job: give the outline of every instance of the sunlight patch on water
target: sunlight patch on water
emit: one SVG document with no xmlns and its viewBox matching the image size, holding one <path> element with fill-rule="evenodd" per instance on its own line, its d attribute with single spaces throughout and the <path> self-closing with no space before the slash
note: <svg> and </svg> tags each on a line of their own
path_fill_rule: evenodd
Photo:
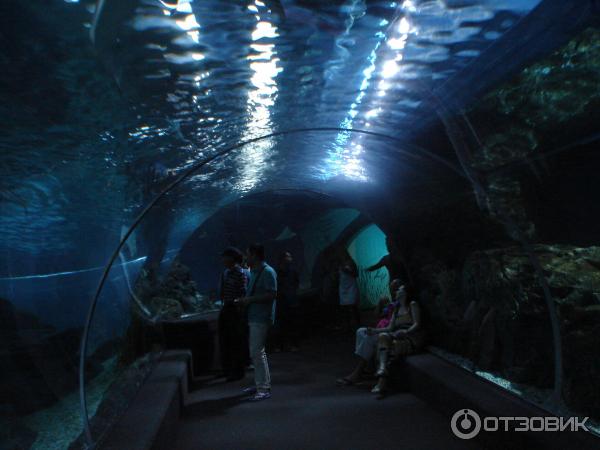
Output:
<svg viewBox="0 0 600 450">
<path fill-rule="evenodd" d="M 413 10 L 415 6 L 412 1 L 407 0 L 398 8 L 395 21 L 387 30 L 387 34 L 381 32 L 377 34 L 380 38 L 368 58 L 369 66 L 363 71 L 364 77 L 361 83 L 359 92 L 342 126 L 346 128 L 353 127 L 361 105 L 364 101 L 374 76 L 379 75 L 380 81 L 376 83 L 377 91 L 371 101 L 366 103 L 366 111 L 359 124 L 359 128 L 368 120 L 374 119 L 384 111 L 384 100 L 389 88 L 399 85 L 393 80 L 402 70 L 403 54 L 409 35 L 415 31 L 406 12 Z M 364 136 L 358 136 L 349 142 L 349 137 L 347 133 L 340 133 L 336 140 L 336 148 L 329 158 L 330 169 L 327 173 L 331 176 L 343 174 L 352 180 L 366 182 L 369 178 L 361 162 L 361 155 L 365 152 L 362 144 Z M 377 61 L 383 59 L 378 69 Z M 387 44 L 387 48 L 380 45 L 384 42 Z M 391 49 L 392 54 L 388 55 Z"/>
<path fill-rule="evenodd" d="M 350 140 L 350 134 L 346 132 L 339 132 L 335 140 L 333 150 L 329 152 L 326 162 L 327 167 L 324 174 L 324 179 L 329 179 L 337 176 L 342 175 L 354 181 L 367 182 L 369 178 L 363 165 L 361 156 L 364 151 L 362 144 L 357 140 Z M 355 119 L 358 114 L 360 106 L 367 92 L 376 69 L 377 54 L 385 36 L 383 33 L 377 31 L 376 35 L 379 39 L 374 46 L 367 59 L 368 65 L 362 72 L 364 76 L 361 82 L 358 95 L 352 104 L 346 117 L 339 126 L 342 128 L 353 128 Z M 385 26 L 388 22 L 380 22 L 380 26 Z"/>
<path fill-rule="evenodd" d="M 257 22 L 251 36 L 253 42 L 251 46 L 252 53 L 247 56 L 252 74 L 250 81 L 252 86 L 248 93 L 247 101 L 248 119 L 244 139 L 255 138 L 272 132 L 271 110 L 275 103 L 278 91 L 276 79 L 279 73 L 283 71 L 275 48 L 275 44 L 263 41 L 276 38 L 279 34 L 276 26 L 267 20 L 271 12 L 265 10 L 264 3 L 256 1 L 248 6 L 249 11 L 255 12 Z M 240 179 L 235 182 L 234 188 L 239 191 L 246 192 L 257 186 L 261 181 L 269 159 L 273 152 L 274 139 L 266 139 L 246 146 L 243 150 L 241 157 Z"/>
</svg>

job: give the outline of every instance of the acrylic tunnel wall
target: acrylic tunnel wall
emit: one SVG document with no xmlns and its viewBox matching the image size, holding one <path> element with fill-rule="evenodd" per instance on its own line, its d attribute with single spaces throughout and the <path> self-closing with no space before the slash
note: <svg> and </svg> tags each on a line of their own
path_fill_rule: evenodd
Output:
<svg viewBox="0 0 600 450">
<path fill-rule="evenodd" d="M 366 269 L 388 253 L 401 262 L 411 295 L 423 306 L 430 338 L 428 350 L 556 414 L 589 416 L 595 434 L 600 422 L 600 290 L 600 264 L 598 151 L 600 36 L 595 2 L 553 1 L 394 2 L 336 1 L 327 6 L 311 1 L 219 2 L 149 2 L 107 1 L 3 2 L 0 26 L 2 147 L 0 170 L 0 447 L 46 449 L 82 448 L 85 441 L 80 399 L 80 346 L 91 301 L 96 305 L 89 323 L 83 375 L 91 441 L 100 442 L 128 404 L 164 347 L 163 323 L 219 310 L 214 293 L 221 248 L 263 240 L 274 265 L 282 249 L 292 251 L 301 274 L 301 285 L 316 315 L 337 303 L 336 255 L 346 251 L 358 264 L 362 308 L 368 310 L 385 294 L 386 269 L 368 273 Z"/>
</svg>

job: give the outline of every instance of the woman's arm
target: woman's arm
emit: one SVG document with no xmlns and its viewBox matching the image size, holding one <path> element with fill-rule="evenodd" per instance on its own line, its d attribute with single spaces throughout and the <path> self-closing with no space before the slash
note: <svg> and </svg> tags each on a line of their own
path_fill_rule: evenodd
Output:
<svg viewBox="0 0 600 450">
<path fill-rule="evenodd" d="M 394 311 L 391 318 L 389 323 L 386 327 L 382 328 L 368 328 L 369 331 L 370 329 L 371 334 L 376 334 L 389 333 L 394 331 L 394 325 L 396 321 L 396 311 Z"/>
<path fill-rule="evenodd" d="M 368 330 L 369 334 L 374 335 L 382 334 L 384 333 L 388 333 L 392 331 L 392 327 L 389 325 L 383 328 L 375 328 L 369 327 Z"/>
</svg>

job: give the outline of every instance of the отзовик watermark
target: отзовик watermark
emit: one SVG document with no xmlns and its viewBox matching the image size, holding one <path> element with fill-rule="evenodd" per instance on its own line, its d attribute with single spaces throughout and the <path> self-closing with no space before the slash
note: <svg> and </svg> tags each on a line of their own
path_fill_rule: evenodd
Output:
<svg viewBox="0 0 600 450">
<path fill-rule="evenodd" d="M 482 419 L 479 414 L 470 409 L 461 409 L 454 414 L 451 420 L 451 429 L 456 436 L 462 439 L 471 439 L 478 435 L 482 430 L 490 432 L 497 431 L 513 431 L 520 432 L 527 431 L 531 432 L 536 431 L 544 431 L 548 432 L 557 431 L 589 431 L 585 424 L 589 417 L 582 418 L 576 417 L 565 418 L 561 417 L 496 417 L 490 416 Z"/>
</svg>

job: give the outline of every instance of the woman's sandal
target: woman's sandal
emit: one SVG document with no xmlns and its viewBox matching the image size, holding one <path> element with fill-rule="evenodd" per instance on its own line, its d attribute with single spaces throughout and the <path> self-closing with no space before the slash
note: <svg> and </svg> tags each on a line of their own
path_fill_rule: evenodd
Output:
<svg viewBox="0 0 600 450">
<path fill-rule="evenodd" d="M 382 388 L 377 384 L 376 386 L 372 388 L 371 393 L 376 394 L 378 399 L 382 399 L 386 396 L 387 392 L 387 390 L 386 388 Z"/>
<path fill-rule="evenodd" d="M 355 384 L 355 382 L 349 378 L 348 377 L 344 377 L 336 380 L 336 385 L 339 386 L 351 386 Z"/>
<path fill-rule="evenodd" d="M 388 371 L 387 367 L 383 368 L 379 368 L 375 374 L 375 377 L 379 378 L 382 377 L 387 377 L 388 375 Z"/>
</svg>

